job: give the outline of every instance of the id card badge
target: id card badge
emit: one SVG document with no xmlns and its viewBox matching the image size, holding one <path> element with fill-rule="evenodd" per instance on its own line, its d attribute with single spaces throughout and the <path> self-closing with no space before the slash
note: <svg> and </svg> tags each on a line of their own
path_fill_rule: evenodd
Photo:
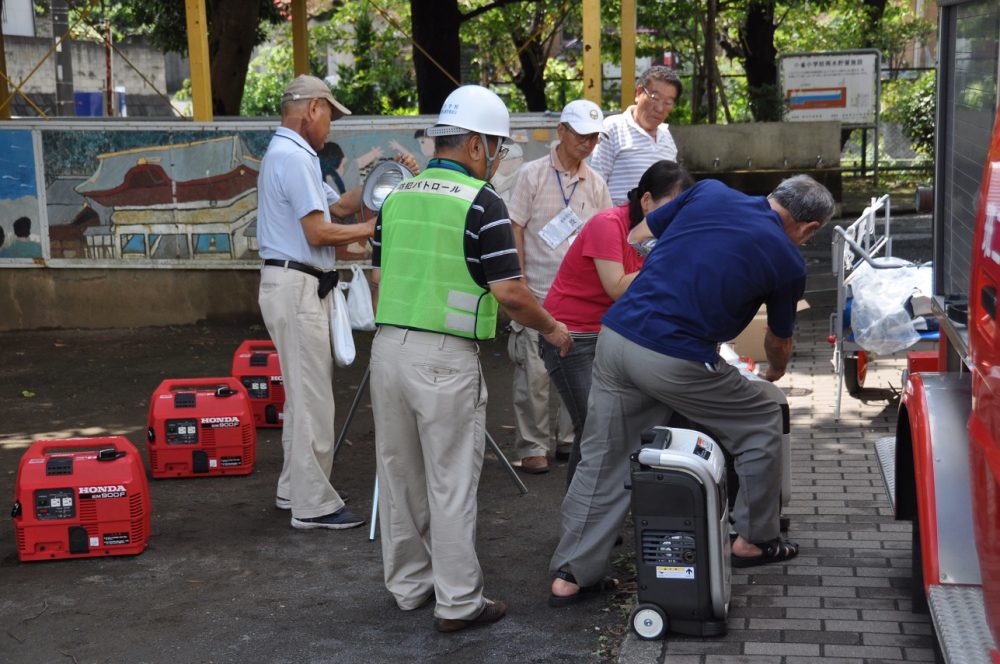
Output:
<svg viewBox="0 0 1000 664">
<path fill-rule="evenodd" d="M 557 214 L 540 230 L 539 235 L 551 249 L 555 249 L 568 239 L 582 227 L 583 222 L 570 207 L 565 207 Z"/>
</svg>

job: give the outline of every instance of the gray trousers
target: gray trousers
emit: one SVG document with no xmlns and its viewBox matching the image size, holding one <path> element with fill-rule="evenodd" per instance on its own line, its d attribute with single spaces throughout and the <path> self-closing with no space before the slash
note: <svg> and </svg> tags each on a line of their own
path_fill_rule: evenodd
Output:
<svg viewBox="0 0 1000 664">
<path fill-rule="evenodd" d="M 436 596 L 435 617 L 450 619 L 471 619 L 483 609 L 483 576 L 476 551 L 477 491 L 484 457 L 487 390 L 480 367 L 477 344 L 469 339 L 384 325 L 379 328 L 372 345 L 371 384 L 379 494 L 379 513 L 385 584 L 402 610 L 414 609 L 433 591 Z"/>
<path fill-rule="evenodd" d="M 581 443 L 581 459 L 562 505 L 561 539 L 549 565 L 552 572 L 567 570 L 584 586 L 598 582 L 607 571 L 611 549 L 630 506 L 630 493 L 624 488 L 630 472 L 629 455 L 639 447 L 641 433 L 651 426 L 665 424 L 674 411 L 711 432 L 717 440 L 734 458 L 741 484 L 733 512 L 736 531 L 751 542 L 762 542 L 779 536 L 781 413 L 779 406 L 739 374 L 738 370 L 720 361 L 713 367 L 700 362 L 674 358 L 644 348 L 603 327 L 598 339 L 587 416 Z"/>
</svg>

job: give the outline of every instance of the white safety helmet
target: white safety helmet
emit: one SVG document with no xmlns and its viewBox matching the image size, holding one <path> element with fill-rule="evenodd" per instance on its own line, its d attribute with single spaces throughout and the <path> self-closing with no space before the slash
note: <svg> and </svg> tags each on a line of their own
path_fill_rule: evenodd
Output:
<svg viewBox="0 0 1000 664">
<path fill-rule="evenodd" d="M 466 85 L 455 89 L 446 99 L 443 105 L 436 124 L 425 131 L 425 135 L 432 136 L 452 135 L 470 132 L 491 136 L 501 137 L 506 139 L 510 137 L 510 116 L 505 104 L 496 94 L 484 87 L 476 85 Z"/>
</svg>

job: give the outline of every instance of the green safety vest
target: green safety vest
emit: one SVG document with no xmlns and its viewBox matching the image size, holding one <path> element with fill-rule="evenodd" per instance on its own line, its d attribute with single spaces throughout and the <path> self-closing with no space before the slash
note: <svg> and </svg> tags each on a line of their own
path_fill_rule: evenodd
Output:
<svg viewBox="0 0 1000 664">
<path fill-rule="evenodd" d="M 477 284 L 470 275 L 465 256 L 464 241 L 467 215 L 484 182 L 465 174 L 445 168 L 430 168 L 413 178 L 402 181 L 386 200 L 381 210 L 381 271 L 376 322 L 482 340 L 494 338 L 496 331 L 498 303 L 490 291 Z"/>
</svg>

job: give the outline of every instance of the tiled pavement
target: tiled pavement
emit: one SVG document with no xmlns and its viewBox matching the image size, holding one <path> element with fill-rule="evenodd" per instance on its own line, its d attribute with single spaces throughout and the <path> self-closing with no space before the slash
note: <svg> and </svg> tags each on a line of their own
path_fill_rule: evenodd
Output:
<svg viewBox="0 0 1000 664">
<path fill-rule="evenodd" d="M 847 664 L 900 661 L 913 662 L 934 661 L 934 638 L 928 615 L 910 612 L 911 531 L 909 522 L 894 522 L 876 459 L 874 441 L 894 432 L 896 407 L 891 388 L 899 389 L 902 358 L 878 359 L 865 382 L 874 398 L 862 402 L 844 394 L 840 422 L 833 420 L 837 386 L 831 368 L 831 347 L 826 341 L 830 303 L 823 306 L 814 306 L 800 318 L 795 353 L 788 374 L 778 384 L 787 393 L 791 414 L 793 496 L 785 513 L 791 517 L 790 539 L 800 543 L 800 556 L 790 562 L 734 572 L 727 636 L 703 639 L 668 634 L 664 641 L 642 642 L 630 630 L 619 651 L 619 664 L 664 662 L 670 664 L 804 664 L 808 663 Z"/>
</svg>

